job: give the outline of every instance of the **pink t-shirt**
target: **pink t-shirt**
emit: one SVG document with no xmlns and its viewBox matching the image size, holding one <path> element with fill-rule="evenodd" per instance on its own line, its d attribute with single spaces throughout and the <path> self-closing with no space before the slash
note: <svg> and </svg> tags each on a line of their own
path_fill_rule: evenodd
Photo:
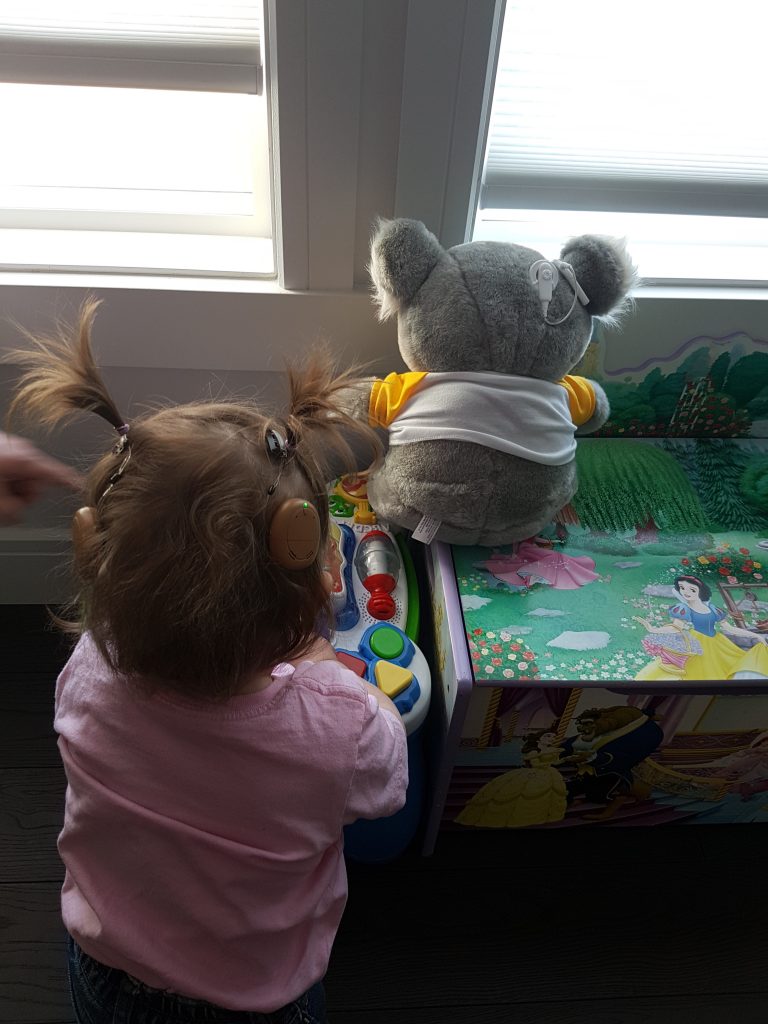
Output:
<svg viewBox="0 0 768 1024">
<path fill-rule="evenodd" d="M 68 781 L 65 820 L 58 847 L 66 868 L 61 904 L 65 926 L 86 953 L 103 963 L 125 971 L 149 985 L 238 1010 L 270 1012 L 296 998 L 324 975 L 347 896 L 342 827 L 356 819 L 390 815 L 404 805 L 407 782 L 406 736 L 400 718 L 380 708 L 351 671 L 332 661 L 278 667 L 267 689 L 233 698 L 221 706 L 205 707 L 171 696 L 145 697 L 107 668 L 90 637 L 83 636 L 57 681 L 55 725 Z"/>
</svg>

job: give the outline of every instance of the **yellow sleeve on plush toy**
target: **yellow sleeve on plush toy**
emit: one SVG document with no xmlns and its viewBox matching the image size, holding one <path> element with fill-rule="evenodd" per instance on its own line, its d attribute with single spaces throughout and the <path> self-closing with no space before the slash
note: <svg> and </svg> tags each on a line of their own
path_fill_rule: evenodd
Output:
<svg viewBox="0 0 768 1024">
<path fill-rule="evenodd" d="M 408 372 L 400 374 L 393 372 L 383 379 L 375 381 L 372 387 L 369 405 L 369 425 L 375 427 L 383 427 L 391 424 L 423 379 L 427 376 L 426 372 Z"/>
<path fill-rule="evenodd" d="M 594 388 L 589 380 L 579 376 L 567 375 L 559 382 L 566 390 L 572 420 L 576 426 L 581 426 L 588 422 L 594 414 L 596 405 L 596 398 Z"/>
</svg>

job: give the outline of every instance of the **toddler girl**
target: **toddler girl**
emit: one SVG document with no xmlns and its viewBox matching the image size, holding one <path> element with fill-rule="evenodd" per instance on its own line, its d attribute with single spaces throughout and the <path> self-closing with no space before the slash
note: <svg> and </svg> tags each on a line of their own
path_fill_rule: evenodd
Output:
<svg viewBox="0 0 768 1024">
<path fill-rule="evenodd" d="M 347 896 L 342 830 L 347 822 L 392 814 L 404 805 L 407 782 L 406 738 L 400 717 L 388 698 L 338 663 L 319 626 L 331 621 L 328 582 L 323 566 L 329 523 L 326 491 L 330 461 L 345 452 L 344 431 L 356 429 L 333 404 L 339 386 L 322 360 L 290 375 L 289 412 L 284 419 L 270 419 L 249 402 L 209 402 L 164 409 L 125 424 L 94 363 L 89 338 L 97 302 L 85 304 L 75 336 L 32 340 L 31 350 L 13 355 L 27 367 L 13 405 L 51 426 L 83 409 L 98 414 L 117 430 L 117 444 L 88 473 L 85 504 L 74 519 L 75 571 L 80 587 L 77 646 L 57 681 L 55 723 L 68 783 L 64 826 L 58 845 L 66 870 L 61 909 L 70 940 L 70 983 L 77 1020 L 83 1022 L 324 1022 L 323 977 Z"/>
</svg>

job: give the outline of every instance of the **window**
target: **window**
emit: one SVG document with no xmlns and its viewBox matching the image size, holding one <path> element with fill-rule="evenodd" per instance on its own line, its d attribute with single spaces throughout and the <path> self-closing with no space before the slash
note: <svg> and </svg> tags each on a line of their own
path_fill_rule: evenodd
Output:
<svg viewBox="0 0 768 1024">
<path fill-rule="evenodd" d="M 542 5 L 534 0 L 509 0 L 506 7 L 475 237 L 516 240 L 552 254 L 570 234 L 589 232 L 625 235 L 645 280 L 767 283 L 768 279 L 768 137 L 762 129 L 761 98 L 762 41 L 756 28 L 763 13 L 757 0 L 735 0 L 729 7 L 707 0 L 650 0 L 638 11 L 607 0 L 592 0 L 582 6 L 559 0 Z"/>
<path fill-rule="evenodd" d="M 4 265 L 14 267 L 98 268 L 182 273 L 273 274 L 273 265 L 266 100 L 261 87 L 261 3 L 225 0 L 217 5 L 186 0 L 134 0 L 129 4 L 82 0 L 65 5 L 44 0 L 9 0 L 0 8 L 0 99 L 6 143 L 0 169 L 0 226 Z"/>
</svg>

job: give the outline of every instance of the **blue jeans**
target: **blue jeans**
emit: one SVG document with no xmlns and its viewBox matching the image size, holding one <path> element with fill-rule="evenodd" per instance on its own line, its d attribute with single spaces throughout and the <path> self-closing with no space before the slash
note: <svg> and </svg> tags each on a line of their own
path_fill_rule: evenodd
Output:
<svg viewBox="0 0 768 1024">
<path fill-rule="evenodd" d="M 321 981 L 292 1003 L 270 1013 L 227 1010 L 218 1006 L 149 987 L 117 969 L 107 967 L 89 956 L 69 937 L 68 945 L 70 994 L 78 1024 L 326 1024 L 324 991 Z"/>
</svg>

